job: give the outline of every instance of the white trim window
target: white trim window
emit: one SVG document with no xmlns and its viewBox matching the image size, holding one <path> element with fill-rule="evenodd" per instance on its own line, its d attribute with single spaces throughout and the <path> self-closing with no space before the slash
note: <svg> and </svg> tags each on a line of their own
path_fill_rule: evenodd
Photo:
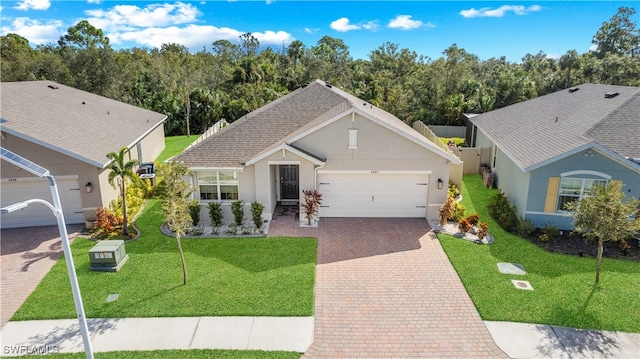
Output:
<svg viewBox="0 0 640 359">
<path fill-rule="evenodd" d="M 608 179 L 591 179 L 567 177 L 562 177 L 560 180 L 557 203 L 557 211 L 566 211 L 566 204 L 576 201 L 581 201 L 583 197 L 592 193 L 592 189 L 597 185 L 604 186 L 608 185 Z"/>
<path fill-rule="evenodd" d="M 201 201 L 233 201 L 238 200 L 238 179 L 236 171 L 202 171 L 197 173 L 197 179 L 199 195 Z"/>
</svg>

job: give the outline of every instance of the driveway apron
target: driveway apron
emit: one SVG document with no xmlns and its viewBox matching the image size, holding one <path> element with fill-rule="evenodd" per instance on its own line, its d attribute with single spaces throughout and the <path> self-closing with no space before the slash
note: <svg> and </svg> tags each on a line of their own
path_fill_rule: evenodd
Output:
<svg viewBox="0 0 640 359">
<path fill-rule="evenodd" d="M 424 219 L 322 218 L 317 229 L 303 228 L 292 231 L 290 226 L 283 234 L 318 237 L 318 251 L 315 294 L 315 341 L 304 355 L 308 358 L 365 357 L 437 357 L 486 358 L 507 357 L 496 345 L 434 234 Z M 279 235 L 284 223 L 278 223 L 269 235 Z"/>
</svg>

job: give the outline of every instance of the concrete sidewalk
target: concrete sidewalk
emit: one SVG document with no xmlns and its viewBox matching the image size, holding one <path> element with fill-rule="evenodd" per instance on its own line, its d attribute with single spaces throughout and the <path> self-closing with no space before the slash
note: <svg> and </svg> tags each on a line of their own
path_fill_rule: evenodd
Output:
<svg viewBox="0 0 640 359">
<path fill-rule="evenodd" d="M 139 351 L 181 349 L 225 349 L 305 352 L 313 342 L 314 317 L 184 317 L 182 318 L 137 318 L 89 319 L 88 324 L 94 352 L 121 351 Z M 2 348 L 1 356 L 16 356 L 37 353 L 68 353 L 84 351 L 77 319 L 28 321 L 8 322 L 0 333 Z"/>
<path fill-rule="evenodd" d="M 304 353 L 314 341 L 314 317 L 188 317 L 184 318 L 149 318 L 93 319 L 88 320 L 94 352 L 121 351 L 137 351 L 183 349 L 283 350 Z M 536 324 L 484 321 L 497 345 L 511 358 L 608 358 L 631 359 L 640 358 L 640 334 L 575 329 Z M 83 351 L 83 346 L 76 319 L 10 322 L 0 332 L 2 347 L 1 356 L 14 356 L 38 353 L 42 354 L 59 352 L 66 353 Z"/>
<path fill-rule="evenodd" d="M 581 358 L 601 358 L 634 359 L 640 358 L 640 334 L 630 333 L 576 329 L 538 324 L 485 321 L 487 327 L 497 345 L 511 358 L 552 358 L 557 359 L 570 358 L 574 359 Z"/>
</svg>

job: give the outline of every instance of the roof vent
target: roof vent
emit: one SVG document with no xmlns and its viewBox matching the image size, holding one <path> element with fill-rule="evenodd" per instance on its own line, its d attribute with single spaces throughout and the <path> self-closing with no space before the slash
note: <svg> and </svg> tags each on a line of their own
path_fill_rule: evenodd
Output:
<svg viewBox="0 0 640 359">
<path fill-rule="evenodd" d="M 612 98 L 617 96 L 620 94 L 617 92 L 607 92 L 604 97 L 607 98 Z"/>
<path fill-rule="evenodd" d="M 572 93 L 577 91 L 580 89 L 577 87 L 572 87 L 568 89 L 569 93 Z"/>
<path fill-rule="evenodd" d="M 48 85 L 47 87 L 51 89 L 59 89 L 59 87 L 54 85 Z"/>
</svg>

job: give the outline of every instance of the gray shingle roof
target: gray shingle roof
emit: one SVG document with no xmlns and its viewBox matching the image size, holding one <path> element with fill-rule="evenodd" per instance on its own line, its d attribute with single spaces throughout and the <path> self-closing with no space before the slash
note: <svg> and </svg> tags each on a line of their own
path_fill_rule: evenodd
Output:
<svg viewBox="0 0 640 359">
<path fill-rule="evenodd" d="M 640 158 L 640 147 L 637 133 L 640 133 L 640 88 L 608 85 L 584 84 L 576 87 L 580 89 L 572 92 L 567 89 L 512 105 L 473 117 L 469 120 L 483 132 L 521 168 L 526 171 L 553 160 L 591 143 L 597 143 L 624 157 Z M 618 92 L 617 96 L 605 99 L 605 93 Z"/>
<path fill-rule="evenodd" d="M 3 131 L 73 157 L 101 168 L 108 163 L 107 153 L 116 151 L 125 146 L 130 147 L 155 128 L 162 125 L 165 115 L 120 102 L 50 81 L 27 81 L 23 82 L 0 82 L 0 123 Z"/>
<path fill-rule="evenodd" d="M 290 139 L 352 108 L 358 108 L 424 143 L 430 143 L 416 131 L 388 112 L 371 105 L 363 106 L 364 101 L 333 86 L 328 86 L 319 79 L 304 87 L 296 90 L 235 121 L 221 131 L 211 136 L 197 145 L 193 146 L 174 158 L 192 168 L 223 167 L 238 168 L 251 159 L 276 147 Z M 433 150 L 445 156 L 449 156 L 434 145 Z"/>
</svg>

